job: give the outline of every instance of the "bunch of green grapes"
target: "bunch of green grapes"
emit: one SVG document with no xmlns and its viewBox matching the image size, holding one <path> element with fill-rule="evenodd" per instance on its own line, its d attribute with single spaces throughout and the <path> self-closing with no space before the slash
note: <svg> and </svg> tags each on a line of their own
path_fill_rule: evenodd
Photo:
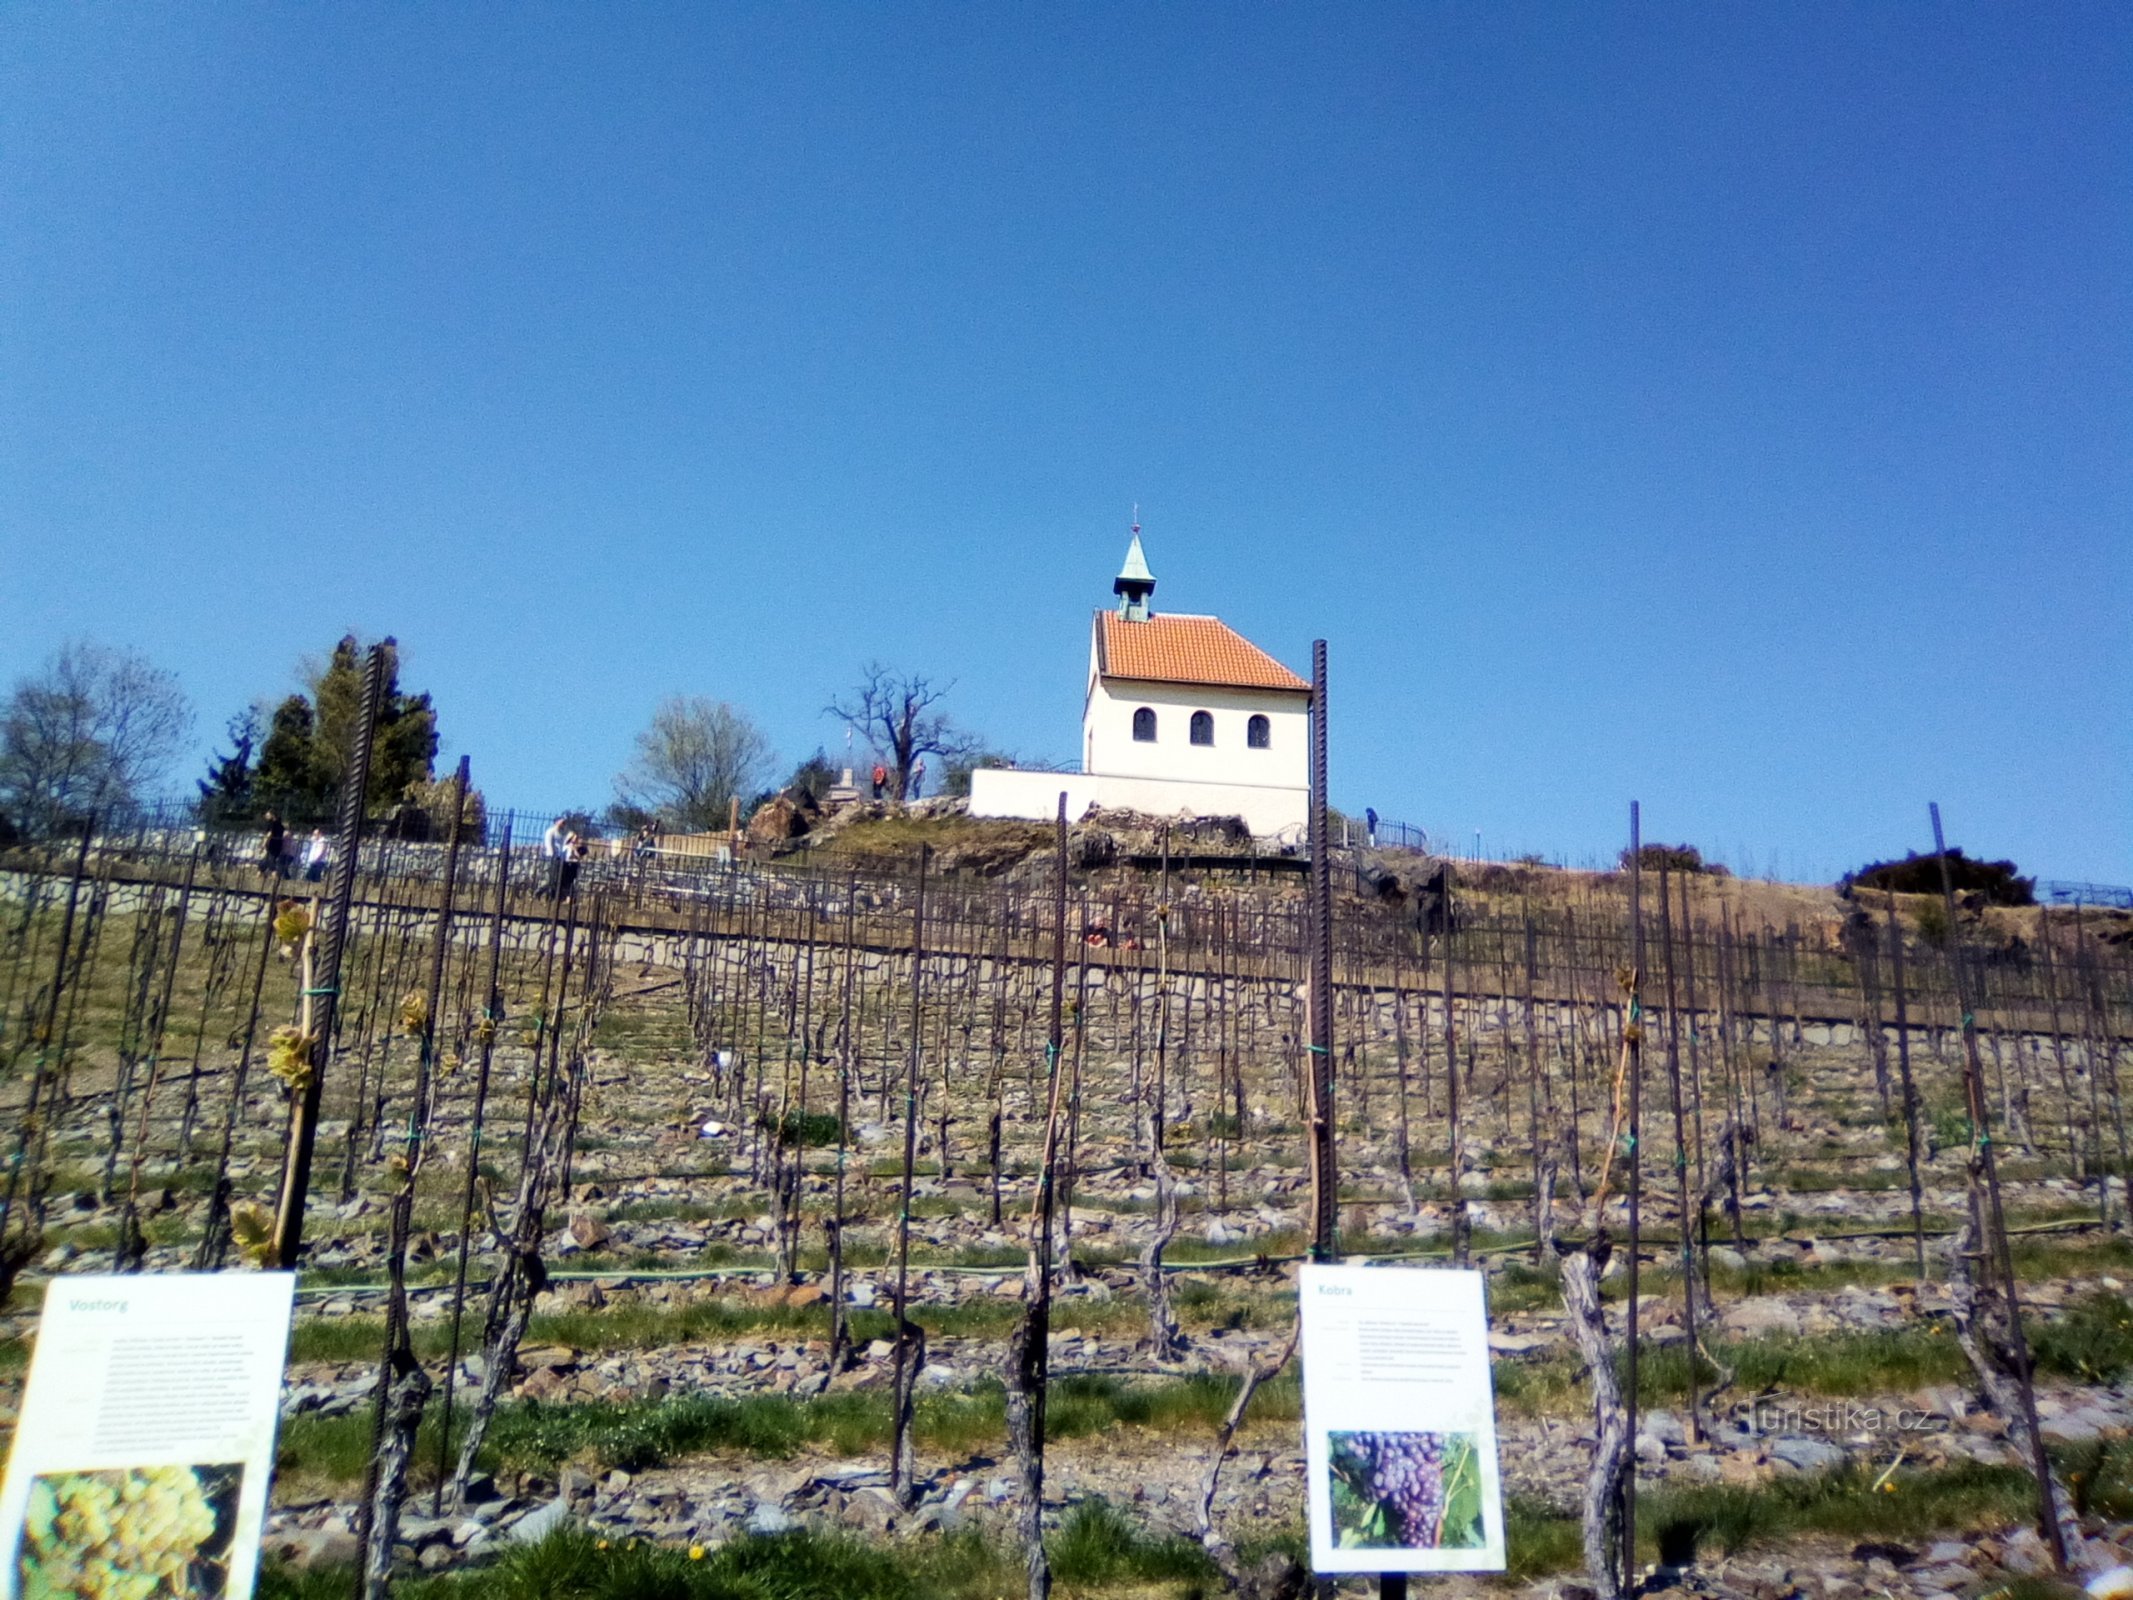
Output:
<svg viewBox="0 0 2133 1600">
<path fill-rule="evenodd" d="M 172 1600 L 192 1594 L 189 1571 L 200 1550 L 216 1533 L 217 1517 L 194 1471 L 184 1466 L 42 1476 L 33 1481 L 20 1551 L 24 1600 Z"/>
</svg>

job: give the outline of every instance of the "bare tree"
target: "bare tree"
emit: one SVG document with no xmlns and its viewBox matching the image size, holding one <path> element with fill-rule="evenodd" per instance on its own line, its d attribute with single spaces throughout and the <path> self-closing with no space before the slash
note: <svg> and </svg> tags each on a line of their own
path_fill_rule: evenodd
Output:
<svg viewBox="0 0 2133 1600">
<path fill-rule="evenodd" d="M 972 750 L 980 742 L 960 731 L 946 714 L 934 709 L 954 687 L 953 681 L 936 686 L 925 674 L 896 672 L 875 661 L 862 668 L 862 681 L 843 698 L 831 701 L 825 710 L 859 730 L 879 759 L 889 768 L 892 792 L 899 800 L 909 798 L 913 767 L 923 755 L 934 754 L 947 762 Z"/>
<path fill-rule="evenodd" d="M 732 704 L 699 696 L 669 696 L 656 709 L 649 725 L 636 736 L 633 761 L 614 781 L 618 804 L 654 814 L 669 826 L 687 830 L 706 830 L 725 826 L 731 800 L 757 792 L 767 781 L 774 753 L 768 737 L 754 721 Z"/>
<path fill-rule="evenodd" d="M 35 831 L 44 831 L 69 819 L 138 800 L 159 780 L 191 730 L 193 710 L 173 675 L 133 652 L 77 640 L 60 648 L 40 671 L 19 680 L 0 709 L 0 809 Z"/>
</svg>

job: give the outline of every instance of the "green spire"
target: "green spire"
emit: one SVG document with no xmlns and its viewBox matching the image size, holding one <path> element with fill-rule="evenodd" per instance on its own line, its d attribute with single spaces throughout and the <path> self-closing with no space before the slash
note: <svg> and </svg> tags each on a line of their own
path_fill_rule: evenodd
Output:
<svg viewBox="0 0 2133 1600">
<path fill-rule="evenodd" d="M 1136 523 L 1122 570 L 1114 582 L 1114 593 L 1120 597 L 1119 614 L 1128 620 L 1145 621 L 1149 615 L 1148 602 L 1157 581 L 1147 564 L 1139 536 L 1139 527 Z"/>
</svg>

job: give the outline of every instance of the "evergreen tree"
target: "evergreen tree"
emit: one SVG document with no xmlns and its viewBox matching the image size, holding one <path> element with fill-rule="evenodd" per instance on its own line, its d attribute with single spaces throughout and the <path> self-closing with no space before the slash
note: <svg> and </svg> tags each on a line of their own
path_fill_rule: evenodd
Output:
<svg viewBox="0 0 2133 1600">
<path fill-rule="evenodd" d="M 252 778 L 256 803 L 279 807 L 285 819 L 320 819 L 332 811 L 346 766 L 361 707 L 367 650 L 354 635 L 343 636 L 312 680 L 310 695 L 291 694 L 275 710 Z M 403 693 L 399 686 L 396 640 L 386 638 L 387 676 L 374 733 L 365 808 L 373 813 L 389 809 L 407 796 L 410 786 L 432 781 L 438 740 L 430 695 Z"/>
<path fill-rule="evenodd" d="M 385 685 L 374 735 L 365 804 L 372 810 L 385 809 L 402 800 L 410 784 L 432 780 L 437 743 L 433 702 L 428 694 L 406 695 L 399 688 L 396 639 L 384 639 L 387 660 Z M 352 634 L 341 639 L 312 687 L 317 726 L 313 753 L 330 795 L 337 793 L 361 708 L 366 649 Z"/>
<path fill-rule="evenodd" d="M 315 761 L 316 721 L 309 700 L 299 693 L 286 698 L 275 708 L 253 777 L 253 794 L 260 806 L 278 809 L 284 819 L 321 817 L 330 806 L 330 787 Z"/>
<path fill-rule="evenodd" d="M 231 823 L 249 820 L 252 814 L 254 775 L 252 760 L 261 732 L 257 711 L 251 708 L 230 719 L 225 729 L 233 747 L 231 755 L 211 757 L 206 778 L 197 781 L 204 819 L 210 823 Z"/>
</svg>

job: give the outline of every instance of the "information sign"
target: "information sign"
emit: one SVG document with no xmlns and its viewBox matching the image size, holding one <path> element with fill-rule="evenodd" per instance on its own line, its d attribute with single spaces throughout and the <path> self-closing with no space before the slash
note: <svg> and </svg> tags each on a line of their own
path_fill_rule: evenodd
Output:
<svg viewBox="0 0 2133 1600">
<path fill-rule="evenodd" d="M 1505 1566 L 1503 1522 L 1482 1274 L 1461 1270 L 1305 1265 L 1300 1282 L 1308 1502 L 1313 1568 L 1324 1573 L 1499 1571 Z"/>
<path fill-rule="evenodd" d="M 50 1282 L 0 1497 L 1 1596 L 9 1600 L 183 1596 L 206 1600 L 246 1600 L 252 1593 L 265 1514 L 294 1290 L 291 1273 L 64 1276 Z"/>
</svg>

